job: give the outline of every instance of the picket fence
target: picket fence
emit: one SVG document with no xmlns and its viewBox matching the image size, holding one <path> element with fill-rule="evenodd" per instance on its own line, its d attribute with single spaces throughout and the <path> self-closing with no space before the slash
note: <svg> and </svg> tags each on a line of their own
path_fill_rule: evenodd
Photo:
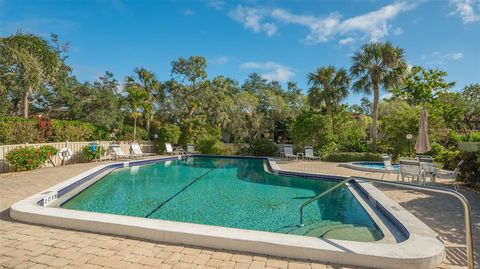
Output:
<svg viewBox="0 0 480 269">
<path fill-rule="evenodd" d="M 100 146 L 105 147 L 103 148 L 108 149 L 110 145 L 114 143 L 120 145 L 123 151 L 127 154 L 130 152 L 130 146 L 131 142 L 120 141 L 100 141 L 78 142 L 71 142 L 68 141 L 64 142 L 46 143 L 30 144 L 0 145 L 0 173 L 4 173 L 13 171 L 13 169 L 5 158 L 6 153 L 15 148 L 21 147 L 30 146 L 37 148 L 48 145 L 54 147 L 58 150 L 66 147 L 71 150 L 73 154 L 71 158 L 64 163 L 67 164 L 76 163 L 84 161 L 82 157 L 81 150 L 84 146 L 89 145 L 93 142 Z M 154 141 L 144 141 L 139 143 L 141 148 L 144 153 L 153 153 L 157 151 Z M 61 159 L 57 156 L 52 157 L 52 162 L 56 165 L 61 165 Z M 45 166 L 52 166 L 51 162 L 46 162 Z M 104 159 L 108 158 L 108 155 L 102 157 Z"/>
</svg>

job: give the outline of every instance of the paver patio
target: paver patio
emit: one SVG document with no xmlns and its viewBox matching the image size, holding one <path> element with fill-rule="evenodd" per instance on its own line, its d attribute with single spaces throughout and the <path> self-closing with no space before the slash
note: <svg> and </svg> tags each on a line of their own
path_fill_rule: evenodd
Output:
<svg viewBox="0 0 480 269">
<path fill-rule="evenodd" d="M 357 268 L 313 263 L 308 261 L 287 259 L 238 252 L 147 241 L 119 236 L 76 231 L 17 222 L 9 218 L 9 207 L 16 202 L 62 181 L 69 177 L 98 165 L 98 162 L 40 169 L 33 171 L 8 174 L 0 174 L 0 268 L 47 268 L 51 267 L 66 268 L 231 268 Z M 463 216 L 460 203 L 447 196 L 430 193 L 422 193 L 378 186 L 390 197 L 409 210 L 437 232 L 445 239 L 447 248 L 447 260 L 438 268 L 463 268 L 466 260 L 463 230 Z M 334 174 L 365 176 L 379 178 L 379 174 L 370 174 L 341 167 L 337 167 L 335 163 L 311 162 L 298 162 L 279 163 L 282 169 Z M 480 221 L 480 196 L 469 192 L 464 192 L 471 203 L 474 216 L 474 230 L 476 254 L 478 260 Z"/>
</svg>

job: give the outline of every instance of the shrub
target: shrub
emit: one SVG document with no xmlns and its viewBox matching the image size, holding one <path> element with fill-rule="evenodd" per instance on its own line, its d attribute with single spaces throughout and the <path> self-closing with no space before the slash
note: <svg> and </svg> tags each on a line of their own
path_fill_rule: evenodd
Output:
<svg viewBox="0 0 480 269">
<path fill-rule="evenodd" d="M 256 156 L 274 156 L 274 155 L 278 150 L 278 149 L 275 144 L 271 141 L 267 139 L 263 138 L 257 138 L 250 144 L 250 148 L 249 150 L 251 155 Z"/>
<path fill-rule="evenodd" d="M 212 154 L 219 155 L 224 153 L 224 150 L 222 142 L 217 138 L 214 136 L 208 135 L 204 135 L 200 137 L 199 137 L 197 141 L 197 150 L 201 152 L 203 154 Z"/>
<path fill-rule="evenodd" d="M 167 143 L 177 144 L 180 136 L 180 130 L 179 126 L 172 124 L 165 124 L 158 128 L 158 129 L 157 133 L 159 137 L 158 138 L 158 144 L 157 148 L 159 149 L 163 149 L 166 142 Z"/>
<path fill-rule="evenodd" d="M 468 186 L 475 188 L 480 188 L 480 151 L 475 152 L 465 152 L 461 153 L 461 159 L 465 161 L 460 167 L 460 172 L 458 176 L 458 179 L 463 182 Z"/>
<path fill-rule="evenodd" d="M 432 143 L 431 148 L 432 146 L 431 152 L 430 150 L 429 154 L 432 155 L 435 161 L 442 164 L 443 169 L 454 170 L 457 164 L 460 159 L 460 151 L 455 147 L 450 148 L 446 148 L 441 145 L 437 143 Z"/>
<path fill-rule="evenodd" d="M 76 121 L 70 121 L 52 120 L 53 126 L 53 137 L 52 135 L 54 141 L 81 141 L 96 140 L 95 131 L 96 127 L 92 124 L 84 122 Z"/>
<path fill-rule="evenodd" d="M 98 160 L 105 154 L 106 150 L 102 146 L 92 145 L 87 145 L 82 148 L 82 156 L 85 160 L 90 161 L 94 160 Z"/>
<path fill-rule="evenodd" d="M 347 152 L 337 152 L 335 153 L 331 153 L 326 155 L 323 159 L 324 161 L 337 162 L 345 162 L 364 161 L 382 161 L 382 158 L 380 154 L 370 153 Z"/>
<path fill-rule="evenodd" d="M 120 141 L 134 141 L 133 137 L 134 127 L 130 125 L 124 125 L 119 131 L 116 135 L 116 139 Z M 149 135 L 147 131 L 143 128 L 142 128 L 138 126 L 136 128 L 136 140 L 147 140 L 149 139 Z"/>
<path fill-rule="evenodd" d="M 49 141 L 52 135 L 53 135 L 53 131 L 52 120 L 47 116 L 42 116 L 40 117 L 39 117 L 37 122 L 40 133 L 42 137 L 42 140 L 47 141 Z"/>
<path fill-rule="evenodd" d="M 480 142 L 480 132 L 473 131 L 465 133 L 466 134 L 460 134 L 453 130 L 449 132 L 448 137 L 449 142 L 455 145 L 457 145 L 457 143 L 461 141 L 464 142 Z"/>
<path fill-rule="evenodd" d="M 237 148 L 236 153 L 237 154 L 241 156 L 249 156 L 254 155 L 251 152 L 250 146 L 247 144 L 239 144 L 235 147 Z"/>
<path fill-rule="evenodd" d="M 0 117 L 0 144 L 40 143 L 50 142 L 71 141 L 84 141 L 109 139 L 109 133 L 108 128 L 96 126 L 87 122 L 64 120 L 52 120 L 47 117 L 41 117 L 37 119 L 32 118 L 26 119 L 19 117 Z"/>
<path fill-rule="evenodd" d="M 314 111 L 305 111 L 298 115 L 295 119 L 290 127 L 291 135 L 295 145 L 302 149 L 305 146 L 313 146 L 316 150 L 320 150 L 321 152 L 325 152 L 327 147 L 333 142 L 335 137 L 332 131 L 332 121 L 328 116 L 324 115 L 320 112 Z"/>
<path fill-rule="evenodd" d="M 6 154 L 6 158 L 11 166 L 13 166 L 16 171 L 30 170 L 38 168 L 45 164 L 46 161 L 50 159 L 51 156 L 56 155 L 57 151 L 54 147 L 50 146 L 43 146 L 39 148 L 31 147 L 19 147 L 11 150 Z"/>
<path fill-rule="evenodd" d="M 35 143 L 48 142 L 43 140 L 43 136 L 40 131 L 37 124 L 36 120 L 32 119 L 25 119 L 18 117 L 5 117 L 0 119 L 0 144 L 10 144 L 31 143 Z"/>
<path fill-rule="evenodd" d="M 464 141 L 469 142 L 480 142 L 480 132 L 471 132 L 465 135 Z"/>
</svg>

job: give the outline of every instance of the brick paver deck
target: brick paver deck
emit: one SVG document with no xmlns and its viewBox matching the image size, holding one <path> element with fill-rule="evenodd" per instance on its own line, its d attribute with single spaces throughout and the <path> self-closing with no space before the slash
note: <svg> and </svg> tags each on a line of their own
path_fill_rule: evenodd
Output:
<svg viewBox="0 0 480 269">
<path fill-rule="evenodd" d="M 313 268 L 356 268 L 308 262 L 310 261 L 288 259 L 237 252 L 155 242 L 119 236 L 90 233 L 23 223 L 12 220 L 9 216 L 9 207 L 16 202 L 97 165 L 96 162 L 59 167 L 45 168 L 33 171 L 0 175 L 0 268 L 7 268 L 142 268 Z M 465 261 L 462 215 L 458 204 L 453 200 L 435 195 L 385 188 L 384 191 L 392 198 L 411 211 L 447 240 L 447 261 L 439 268 L 461 268 Z M 291 162 L 280 164 L 281 168 L 314 172 L 359 175 L 353 170 L 337 167 L 333 163 L 310 162 Z M 478 195 L 467 193 L 475 212 L 476 237 L 478 240 L 479 220 L 478 211 L 480 207 Z"/>
</svg>

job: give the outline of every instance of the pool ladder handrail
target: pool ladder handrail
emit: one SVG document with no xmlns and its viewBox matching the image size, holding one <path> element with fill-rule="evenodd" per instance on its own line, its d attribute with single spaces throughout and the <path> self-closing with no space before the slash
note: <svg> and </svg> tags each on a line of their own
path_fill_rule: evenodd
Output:
<svg viewBox="0 0 480 269">
<path fill-rule="evenodd" d="M 474 269 L 475 263 L 474 258 L 473 241 L 472 226 L 471 213 L 471 209 L 470 205 L 468 201 L 462 194 L 457 191 L 441 187 L 428 186 L 416 185 L 408 183 L 404 183 L 381 180 L 367 178 L 361 177 L 349 177 L 336 185 L 314 197 L 302 204 L 300 208 L 300 222 L 299 226 L 304 226 L 303 221 L 303 211 L 304 207 L 316 200 L 317 200 L 336 189 L 354 179 L 357 179 L 374 183 L 414 190 L 421 191 L 429 191 L 446 194 L 453 196 L 461 202 L 464 209 L 465 230 L 466 236 L 467 258 L 467 265 L 468 269 Z"/>
<path fill-rule="evenodd" d="M 327 194 L 342 186 L 348 182 L 354 179 L 353 177 L 350 177 L 342 181 L 334 186 L 319 194 L 305 202 L 301 205 L 300 210 L 300 222 L 299 226 L 304 226 L 303 221 L 303 213 L 304 207 L 317 200 L 321 198 Z"/>
</svg>

